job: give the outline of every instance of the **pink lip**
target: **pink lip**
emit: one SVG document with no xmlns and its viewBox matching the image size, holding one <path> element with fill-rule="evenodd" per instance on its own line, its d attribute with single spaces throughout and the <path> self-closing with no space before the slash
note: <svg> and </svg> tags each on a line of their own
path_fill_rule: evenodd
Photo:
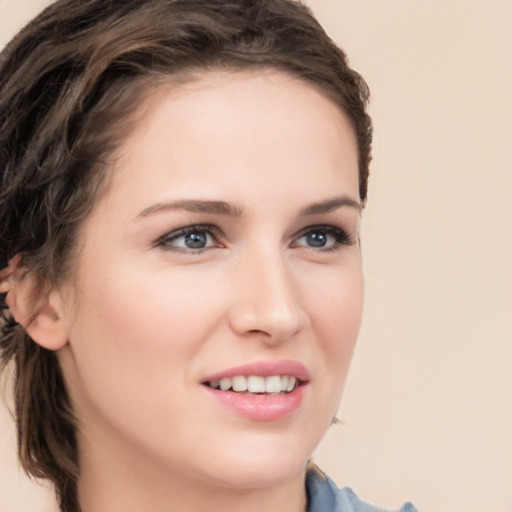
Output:
<svg viewBox="0 0 512 512">
<path fill-rule="evenodd" d="M 301 385 L 291 392 L 284 394 L 260 394 L 262 395 L 240 393 L 229 391 L 222 391 L 203 386 L 204 391 L 218 403 L 239 415 L 255 421 L 276 421 L 284 418 L 290 415 L 298 409 L 302 403 L 307 385 Z"/>
<path fill-rule="evenodd" d="M 295 361 L 287 360 L 280 360 L 276 361 L 262 361 L 230 368 L 211 375 L 203 379 L 203 382 L 208 382 L 225 378 L 231 378 L 237 376 L 242 376 L 255 375 L 262 376 L 285 375 L 294 376 L 303 382 L 310 380 L 310 375 L 306 367 L 302 364 Z"/>
<path fill-rule="evenodd" d="M 260 375 L 258 376 L 286 375 L 295 376 L 302 384 L 291 392 L 284 394 L 259 394 L 239 393 L 231 391 L 223 391 L 206 386 L 202 386 L 203 390 L 218 403 L 239 415 L 257 421 L 276 421 L 290 415 L 298 409 L 303 401 L 310 375 L 306 367 L 300 363 L 293 361 L 284 360 L 280 361 L 260 362 L 235 367 L 221 371 L 204 379 L 203 383 L 237 376 Z"/>
</svg>

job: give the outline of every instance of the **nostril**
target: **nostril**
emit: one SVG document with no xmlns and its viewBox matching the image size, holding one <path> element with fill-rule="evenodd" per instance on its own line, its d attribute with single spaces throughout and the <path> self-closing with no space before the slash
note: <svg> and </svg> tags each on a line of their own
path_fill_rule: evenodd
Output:
<svg viewBox="0 0 512 512">
<path fill-rule="evenodd" d="M 267 332 L 260 330 L 253 329 L 253 330 L 248 331 L 247 335 L 248 334 L 250 335 L 257 336 L 270 337 L 270 334 Z"/>
</svg>

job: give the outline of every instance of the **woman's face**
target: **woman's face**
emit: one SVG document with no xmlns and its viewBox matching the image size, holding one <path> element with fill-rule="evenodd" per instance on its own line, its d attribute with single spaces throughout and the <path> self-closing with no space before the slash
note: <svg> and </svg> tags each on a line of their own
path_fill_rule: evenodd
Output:
<svg viewBox="0 0 512 512">
<path fill-rule="evenodd" d="M 281 72 L 211 72 L 188 84 L 159 86 L 141 106 L 136 127 L 123 145 L 114 169 L 113 186 L 99 202 L 80 234 L 81 251 L 73 282 L 62 287 L 68 343 L 58 353 L 81 425 L 79 438 L 82 468 L 99 460 L 140 471 L 155 467 L 216 485 L 242 488 L 276 485 L 302 473 L 307 460 L 329 426 L 339 404 L 360 323 L 363 298 L 363 282 L 359 242 L 358 155 L 353 129 L 338 108 L 315 89 Z"/>
</svg>

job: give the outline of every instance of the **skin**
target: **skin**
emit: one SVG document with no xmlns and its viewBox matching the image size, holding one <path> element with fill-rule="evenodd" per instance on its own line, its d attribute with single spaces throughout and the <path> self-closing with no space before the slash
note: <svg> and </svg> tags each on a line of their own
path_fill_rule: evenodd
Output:
<svg viewBox="0 0 512 512">
<path fill-rule="evenodd" d="M 73 279 L 51 292 L 49 305 L 57 327 L 39 339 L 57 351 L 80 423 L 78 439 L 81 469 L 79 494 L 84 512 L 215 510 L 298 512 L 306 509 L 304 478 L 306 462 L 328 428 L 339 405 L 360 324 L 363 299 L 363 281 L 358 233 L 359 226 L 357 145 L 351 125 L 338 107 L 311 86 L 275 70 L 252 72 L 210 72 L 187 84 L 158 86 L 139 107 L 136 127 L 123 145 L 113 169 L 113 185 L 97 205 L 80 233 L 81 252 Z M 253 421 L 217 404 L 204 390 L 204 377 L 241 364 L 288 359 L 303 363 L 311 374 L 300 409 L 277 421 Z M 154 207 L 165 203 L 188 200 L 228 202 L 239 215 Z M 206 249 L 188 249 L 175 232 L 186 225 L 215 225 Z M 324 225 L 346 232 L 345 243 L 338 243 L 329 230 L 324 248 L 310 243 Z M 345 202 L 327 213 L 301 214 L 305 207 L 343 197 Z"/>
</svg>

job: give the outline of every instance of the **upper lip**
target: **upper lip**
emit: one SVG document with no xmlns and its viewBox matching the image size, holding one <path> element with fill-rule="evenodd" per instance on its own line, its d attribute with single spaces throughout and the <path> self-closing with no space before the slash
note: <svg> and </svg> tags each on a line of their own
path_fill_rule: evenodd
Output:
<svg viewBox="0 0 512 512">
<path fill-rule="evenodd" d="M 238 376 L 246 376 L 255 375 L 264 377 L 277 375 L 284 376 L 294 376 L 302 382 L 310 380 L 310 375 L 308 370 L 303 364 L 296 361 L 288 360 L 278 360 L 276 361 L 260 361 L 242 365 L 223 370 L 214 374 L 210 375 L 203 379 L 203 382 L 209 382 L 219 380 L 223 378 L 230 378 Z"/>
</svg>

